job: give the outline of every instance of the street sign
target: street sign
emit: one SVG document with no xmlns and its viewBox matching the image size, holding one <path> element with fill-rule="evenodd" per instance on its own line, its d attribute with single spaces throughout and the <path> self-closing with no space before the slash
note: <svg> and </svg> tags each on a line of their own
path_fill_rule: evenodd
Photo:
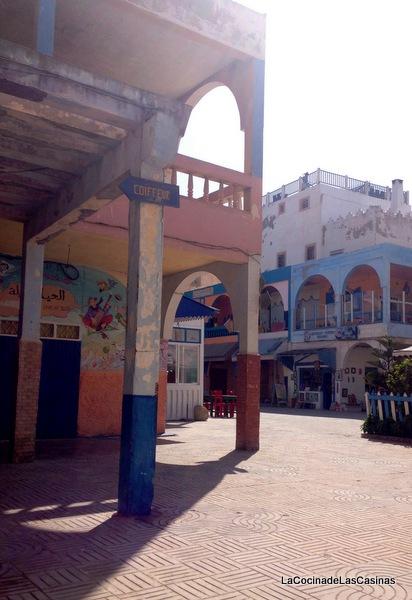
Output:
<svg viewBox="0 0 412 600">
<path fill-rule="evenodd" d="M 175 185 L 129 176 L 121 182 L 119 186 L 123 193 L 132 201 L 143 202 L 147 202 L 165 206 L 169 206 L 178 208 L 180 196 L 179 191 L 179 187 Z"/>
</svg>

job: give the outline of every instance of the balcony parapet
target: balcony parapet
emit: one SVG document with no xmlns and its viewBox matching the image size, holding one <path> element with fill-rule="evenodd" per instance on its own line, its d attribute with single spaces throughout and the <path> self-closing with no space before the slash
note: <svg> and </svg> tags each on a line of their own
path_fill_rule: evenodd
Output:
<svg viewBox="0 0 412 600">
<path fill-rule="evenodd" d="M 178 154 L 173 164 L 165 170 L 165 180 L 175 184 L 179 184 L 181 197 L 204 202 L 223 207 L 251 213 L 255 212 L 253 208 L 260 208 L 260 194 L 261 180 L 248 174 L 196 159 L 182 154 Z"/>
</svg>

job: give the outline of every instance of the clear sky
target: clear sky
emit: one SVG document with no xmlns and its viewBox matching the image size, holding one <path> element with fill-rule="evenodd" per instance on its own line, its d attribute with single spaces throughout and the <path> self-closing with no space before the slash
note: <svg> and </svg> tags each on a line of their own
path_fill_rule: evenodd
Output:
<svg viewBox="0 0 412 600">
<path fill-rule="evenodd" d="M 412 186 L 411 136 L 412 132 L 412 58 L 411 39 L 412 0 L 237 0 L 242 4 L 267 13 L 264 172 L 263 192 L 267 192 L 295 179 L 304 172 L 320 168 L 389 186 L 394 178 L 404 178 L 404 190 Z M 204 98 L 192 114 L 187 134 L 179 151 L 234 168 L 241 168 L 243 135 L 239 132 L 239 121 L 230 93 L 221 87 Z"/>
</svg>

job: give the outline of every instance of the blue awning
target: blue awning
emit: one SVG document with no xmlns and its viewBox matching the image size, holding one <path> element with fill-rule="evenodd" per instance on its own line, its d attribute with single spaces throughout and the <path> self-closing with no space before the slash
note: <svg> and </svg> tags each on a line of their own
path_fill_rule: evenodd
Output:
<svg viewBox="0 0 412 600">
<path fill-rule="evenodd" d="M 219 310 L 205 305 L 190 298 L 184 295 L 181 300 L 177 309 L 175 319 L 178 320 L 200 319 L 209 318 L 217 313 Z"/>
<path fill-rule="evenodd" d="M 287 338 L 285 337 L 278 339 L 259 339 L 259 355 L 263 358 L 273 358 L 276 351 Z"/>
</svg>

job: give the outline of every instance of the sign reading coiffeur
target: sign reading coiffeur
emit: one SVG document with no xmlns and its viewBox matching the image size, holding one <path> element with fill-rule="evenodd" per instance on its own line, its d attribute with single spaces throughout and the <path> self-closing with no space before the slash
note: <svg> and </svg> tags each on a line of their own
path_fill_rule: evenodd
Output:
<svg viewBox="0 0 412 600">
<path fill-rule="evenodd" d="M 152 203 L 165 206 L 169 206 L 179 208 L 179 186 L 170 184 L 138 178 L 131 176 L 120 183 L 119 187 L 123 192 L 131 201 L 146 202 Z"/>
</svg>

